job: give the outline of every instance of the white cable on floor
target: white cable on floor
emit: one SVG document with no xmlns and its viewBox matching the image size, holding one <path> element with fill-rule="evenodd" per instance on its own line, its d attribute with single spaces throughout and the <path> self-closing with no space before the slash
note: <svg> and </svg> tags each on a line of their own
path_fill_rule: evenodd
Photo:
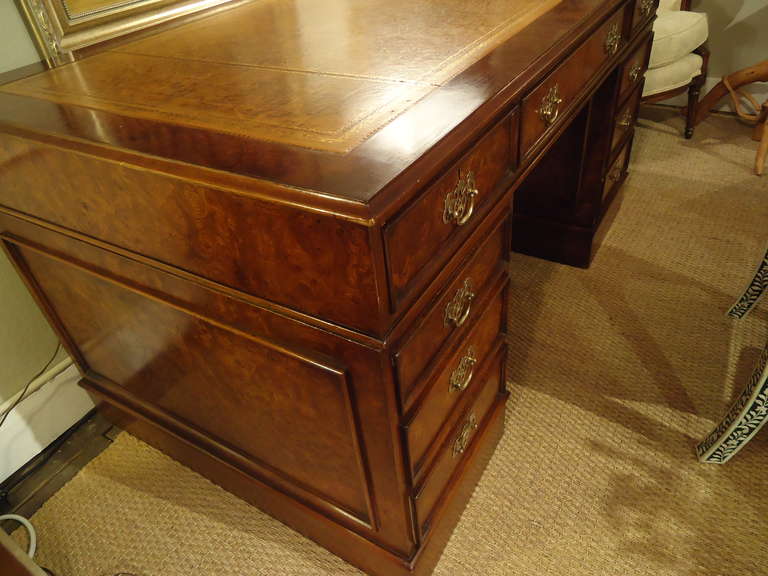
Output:
<svg viewBox="0 0 768 576">
<path fill-rule="evenodd" d="M 33 558 L 36 551 L 36 532 L 33 526 L 29 521 L 29 520 L 19 515 L 13 514 L 8 514 L 4 515 L 0 515 L 0 521 L 11 520 L 18 522 L 27 530 L 29 536 L 28 557 Z"/>
</svg>

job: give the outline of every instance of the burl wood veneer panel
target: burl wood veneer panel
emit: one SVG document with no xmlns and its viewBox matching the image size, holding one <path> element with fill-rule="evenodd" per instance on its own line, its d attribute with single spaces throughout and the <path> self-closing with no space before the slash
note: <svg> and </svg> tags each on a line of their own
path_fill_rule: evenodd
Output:
<svg viewBox="0 0 768 576">
<path fill-rule="evenodd" d="M 131 396 L 235 449 L 269 475 L 275 475 L 301 497 L 307 492 L 315 494 L 366 523 L 371 524 L 366 473 L 360 448 L 359 425 L 349 372 L 340 360 L 283 346 L 167 303 L 69 264 L 20 247 L 19 252 L 71 339 L 75 342 L 89 370 L 125 388 Z"/>
<path fill-rule="evenodd" d="M 378 297 L 368 227 L 329 216 L 261 200 L 247 191 L 216 188 L 201 183 L 4 134 L 0 141 L 0 163 L 3 167 L 0 204 L 15 211 L 110 244 L 212 280 L 223 285 L 364 331 L 376 332 Z M 30 193 L 30 189 L 46 192 L 42 194 Z"/>
<path fill-rule="evenodd" d="M 256 0 L 176 29 L 118 47 L 76 63 L 1 88 L 5 91 L 153 119 L 171 119 L 182 124 L 300 146 L 342 152 L 348 151 L 406 109 L 556 5 L 562 0 L 489 0 L 481 6 L 461 0 L 437 0 L 413 3 L 408 0 L 377 0 L 368 3 L 351 0 Z M 232 34 L 232 30 L 245 30 L 249 33 Z"/>
</svg>

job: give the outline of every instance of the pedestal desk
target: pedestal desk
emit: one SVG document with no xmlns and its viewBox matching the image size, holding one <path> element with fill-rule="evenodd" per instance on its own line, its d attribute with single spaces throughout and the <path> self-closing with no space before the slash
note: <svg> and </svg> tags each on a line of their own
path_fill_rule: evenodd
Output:
<svg viewBox="0 0 768 576">
<path fill-rule="evenodd" d="M 82 384 L 118 424 L 373 575 L 429 574 L 504 429 L 507 254 L 512 249 L 570 264 L 588 266 L 626 173 L 656 7 L 649 0 L 354 1 L 254 0 L 109 42 L 68 64 L 0 86 L 0 227 L 2 244 L 83 373 Z"/>
</svg>

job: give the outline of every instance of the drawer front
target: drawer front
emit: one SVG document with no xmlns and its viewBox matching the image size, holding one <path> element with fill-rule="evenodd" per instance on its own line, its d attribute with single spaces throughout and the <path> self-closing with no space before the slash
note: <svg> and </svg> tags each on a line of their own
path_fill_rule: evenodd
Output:
<svg viewBox="0 0 768 576">
<path fill-rule="evenodd" d="M 634 33 L 652 18 L 656 13 L 659 4 L 658 0 L 635 0 L 632 18 L 632 32 Z"/>
<path fill-rule="evenodd" d="M 408 444 L 412 470 L 416 475 L 423 466 L 426 452 L 436 439 L 452 410 L 464 395 L 471 394 L 480 383 L 476 380 L 478 368 L 485 363 L 503 328 L 503 292 L 499 291 L 485 308 L 481 317 L 462 343 L 444 363 L 441 371 L 433 380 L 406 427 L 406 437 Z"/>
<path fill-rule="evenodd" d="M 483 209 L 492 205 L 501 192 L 498 185 L 511 168 L 511 117 L 508 116 L 483 137 L 462 159 L 450 168 L 414 202 L 385 227 L 384 235 L 392 293 L 393 307 L 403 300 L 409 292 L 429 279 L 420 276 L 427 265 L 436 273 L 440 263 L 448 260 L 459 242 L 469 234 L 480 222 Z"/>
<path fill-rule="evenodd" d="M 647 66 L 651 45 L 651 36 L 649 35 L 646 41 L 641 44 L 631 55 L 623 66 L 621 74 L 620 95 L 619 101 L 623 102 L 627 94 L 641 82 L 644 77 Z"/>
<path fill-rule="evenodd" d="M 440 351 L 450 345 L 456 337 L 460 337 L 464 328 L 473 324 L 479 314 L 477 304 L 490 279 L 494 276 L 494 271 L 499 270 L 507 252 L 505 228 L 507 221 L 503 221 L 458 273 L 418 324 L 405 339 L 393 357 L 402 401 L 406 405 L 417 381 L 433 363 Z"/>
<path fill-rule="evenodd" d="M 613 189 L 621 183 L 626 173 L 627 164 L 628 164 L 631 138 L 624 145 L 622 149 L 612 163 L 606 174 L 602 194 L 603 199 L 609 196 Z"/>
<path fill-rule="evenodd" d="M 84 235 L 111 251 L 126 252 L 156 267 L 171 267 L 230 288 L 339 324 L 373 334 L 381 328 L 378 314 L 378 290 L 369 227 L 292 206 L 272 203 L 245 192 L 207 186 L 199 182 L 124 163 L 118 163 L 15 136 L 3 135 L 0 139 L 0 164 L 2 168 L 0 206 L 63 228 L 72 236 Z"/>
<path fill-rule="evenodd" d="M 479 393 L 458 421 L 447 438 L 435 463 L 423 483 L 416 490 L 414 498 L 418 525 L 422 535 L 428 531 L 430 517 L 434 512 L 440 498 L 473 442 L 479 429 L 499 395 L 505 355 L 501 346 L 483 371 L 484 383 Z"/>
<path fill-rule="evenodd" d="M 611 149 L 613 152 L 627 133 L 634 125 L 637 115 L 640 97 L 640 90 L 639 87 L 618 111 L 614 119 L 614 124 Z"/>
<path fill-rule="evenodd" d="M 606 62 L 620 51 L 624 40 L 621 33 L 624 13 L 622 9 L 611 17 L 562 64 L 524 99 L 522 111 L 521 150 L 527 156 L 539 140 L 559 125 L 565 112 L 570 110 L 585 86 L 599 71 Z"/>
</svg>

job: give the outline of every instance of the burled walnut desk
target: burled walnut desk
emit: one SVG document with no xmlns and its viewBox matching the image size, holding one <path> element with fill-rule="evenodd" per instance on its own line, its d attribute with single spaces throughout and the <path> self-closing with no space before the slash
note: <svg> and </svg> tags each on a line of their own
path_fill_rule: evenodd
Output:
<svg viewBox="0 0 768 576">
<path fill-rule="evenodd" d="M 2 243 L 84 374 L 82 384 L 117 423 L 373 575 L 429 574 L 504 428 L 507 253 L 513 249 L 586 267 L 609 221 L 609 208 L 625 176 L 656 4 L 647 0 L 407 0 L 254 0 L 104 44 L 80 60 L 0 86 L 0 225 Z"/>
</svg>

